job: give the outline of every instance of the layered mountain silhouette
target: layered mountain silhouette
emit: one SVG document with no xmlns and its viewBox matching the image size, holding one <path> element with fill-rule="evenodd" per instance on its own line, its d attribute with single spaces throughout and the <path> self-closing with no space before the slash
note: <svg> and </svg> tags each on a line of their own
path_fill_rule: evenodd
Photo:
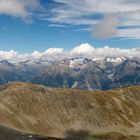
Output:
<svg viewBox="0 0 140 140">
<path fill-rule="evenodd" d="M 37 85 L 30 83 L 21 83 L 15 82 L 0 87 L 0 138 L 3 140 L 13 140 L 12 137 L 16 140 L 20 137 L 24 140 L 32 140 L 42 138 L 46 139 L 50 137 L 55 138 L 67 140 L 140 140 L 140 86 L 132 86 L 124 88 L 120 88 L 112 90 L 104 91 L 89 91 L 73 89 L 61 89 L 57 88 L 53 89 L 41 85 Z"/>
<path fill-rule="evenodd" d="M 83 89 L 90 90 L 106 90 L 119 87 L 123 87 L 133 85 L 140 85 L 140 62 L 139 58 L 102 58 L 90 59 L 82 57 L 77 57 L 79 58 L 73 58 L 69 59 L 49 61 L 45 60 L 33 60 L 33 59 L 20 62 L 13 63 L 6 60 L 0 61 L 0 84 L 5 84 L 13 81 L 28 82 L 29 82 L 46 85 L 48 87 L 71 88 Z"/>
</svg>

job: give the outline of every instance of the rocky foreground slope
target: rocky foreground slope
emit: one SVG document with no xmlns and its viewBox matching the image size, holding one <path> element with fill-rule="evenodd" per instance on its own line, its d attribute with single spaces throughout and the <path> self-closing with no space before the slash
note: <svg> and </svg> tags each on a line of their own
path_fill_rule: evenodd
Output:
<svg viewBox="0 0 140 140">
<path fill-rule="evenodd" d="M 29 134 L 22 132 L 13 130 L 13 129 L 8 128 L 1 126 L 0 127 L 0 140 L 61 140 L 63 139 L 56 138 L 52 138 L 40 136 Z"/>
<path fill-rule="evenodd" d="M 26 133 L 30 133 L 43 136 L 50 137 L 54 137 L 73 140 L 91 140 L 95 139 L 100 140 L 122 140 L 128 139 L 140 140 L 140 87 L 136 86 L 113 90 L 107 91 L 82 91 L 73 89 L 55 89 L 47 88 L 43 86 L 26 83 L 12 83 L 7 85 L 0 87 L 0 125 L 20 131 Z M 12 140 L 10 139 L 1 139 L 4 140 Z"/>
</svg>

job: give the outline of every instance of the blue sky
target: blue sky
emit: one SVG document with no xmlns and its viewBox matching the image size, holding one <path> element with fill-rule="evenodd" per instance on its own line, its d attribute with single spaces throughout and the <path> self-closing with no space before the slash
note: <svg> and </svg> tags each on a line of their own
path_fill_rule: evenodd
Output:
<svg viewBox="0 0 140 140">
<path fill-rule="evenodd" d="M 6 50 L 8 51 L 12 49 L 22 53 L 27 52 L 31 52 L 35 50 L 43 51 L 49 48 L 55 47 L 62 48 L 68 50 L 83 43 L 88 43 L 96 48 L 101 47 L 108 45 L 112 47 L 127 48 L 139 48 L 140 44 L 140 2 L 139 0 L 108 0 L 107 2 L 104 0 L 85 0 L 78 0 L 80 1 L 72 0 L 13 0 L 1 0 L 0 3 L 0 50 Z"/>
</svg>

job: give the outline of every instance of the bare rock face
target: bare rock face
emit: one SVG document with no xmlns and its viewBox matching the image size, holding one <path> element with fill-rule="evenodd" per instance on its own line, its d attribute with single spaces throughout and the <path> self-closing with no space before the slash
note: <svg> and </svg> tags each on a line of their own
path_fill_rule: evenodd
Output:
<svg viewBox="0 0 140 140">
<path fill-rule="evenodd" d="M 140 135 L 140 87 L 138 86 L 129 87 L 107 91 L 82 91 L 74 89 L 54 89 L 43 87 L 45 86 L 30 84 L 32 83 L 12 83 L 7 85 L 0 87 L 0 124 L 7 127 L 12 128 L 25 133 L 29 133 L 49 137 L 54 137 L 67 139 L 84 140 L 97 139 L 105 140 L 101 137 L 107 137 L 107 140 L 111 140 L 112 137 L 115 140 L 119 140 L 120 137 L 137 139 Z M 9 138 L 4 140 L 10 140 Z"/>
<path fill-rule="evenodd" d="M 140 85 L 140 59 L 138 58 L 109 58 L 91 59 L 82 57 L 79 57 L 75 58 L 51 61 L 35 60 L 28 60 L 20 62 L 12 63 L 8 60 L 4 60 L 0 61 L 0 84 L 5 84 L 10 82 L 11 81 L 30 82 L 44 85 L 48 87 L 59 88 L 74 88 L 88 90 L 105 90 L 122 87 L 136 85 Z"/>
</svg>

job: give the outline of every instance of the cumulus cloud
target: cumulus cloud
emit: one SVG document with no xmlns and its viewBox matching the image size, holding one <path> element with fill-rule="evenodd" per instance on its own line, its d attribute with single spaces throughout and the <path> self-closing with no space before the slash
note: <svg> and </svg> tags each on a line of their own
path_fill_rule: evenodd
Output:
<svg viewBox="0 0 140 140">
<path fill-rule="evenodd" d="M 72 58 L 74 56 L 82 56 L 90 58 L 96 58 L 111 57 L 140 57 L 139 55 L 140 53 L 140 49 L 135 48 L 129 49 L 115 48 L 107 46 L 106 46 L 99 48 L 95 48 L 90 45 L 91 44 L 86 43 L 84 44 L 79 45 L 81 46 L 75 47 L 75 48 L 71 50 L 71 54 Z"/>
<path fill-rule="evenodd" d="M 136 48 L 128 49 L 114 48 L 112 47 L 106 46 L 102 48 L 97 48 L 95 52 L 94 52 L 96 56 L 101 57 L 139 57 L 140 50 L 139 52 Z"/>
<path fill-rule="evenodd" d="M 36 10 L 41 7 L 41 3 L 40 5 L 39 0 L 0 0 L 0 14 L 11 15 L 9 16 L 19 17 L 23 19 L 27 18 L 32 15 L 34 10 Z"/>
<path fill-rule="evenodd" d="M 63 52 L 63 48 L 50 48 L 48 49 L 42 54 L 47 55 L 57 55 L 62 53 Z"/>
<path fill-rule="evenodd" d="M 87 43 L 83 43 L 85 44 L 82 44 L 72 49 L 70 53 L 73 55 L 78 56 L 91 56 L 94 52 L 95 48 L 94 50 L 94 46 L 93 48 L 90 44 Z"/>
<path fill-rule="evenodd" d="M 59 59 L 57 58 L 61 59 L 59 58 L 63 57 L 64 54 L 63 53 L 64 49 L 62 48 L 50 48 L 48 49 L 42 53 L 41 57 L 39 58 L 43 60 L 49 59 L 47 60 Z M 63 54 L 63 55 L 62 56 L 62 54 Z"/>
<path fill-rule="evenodd" d="M 19 53 L 13 50 L 9 51 L 6 51 L 0 50 L 0 58 L 1 60 L 6 59 L 8 60 L 11 59 L 17 58 L 18 54 Z"/>
<path fill-rule="evenodd" d="M 96 58 L 113 57 L 139 57 L 140 59 L 140 49 L 138 48 L 127 49 L 119 48 L 115 48 L 107 46 L 106 46 L 99 48 L 95 48 L 89 44 L 88 43 L 84 43 L 68 51 L 66 51 L 62 48 L 53 48 L 47 49 L 47 50 L 43 52 L 35 51 L 33 53 L 29 54 L 30 53 L 25 54 L 21 54 L 16 51 L 13 50 L 9 51 L 0 51 L 0 60 L 6 60 L 14 62 L 24 61 L 27 60 L 31 60 L 40 59 L 44 61 L 51 60 L 59 60 L 67 58 L 84 57 L 92 59 Z"/>
<path fill-rule="evenodd" d="M 31 58 L 39 59 L 41 57 L 42 53 L 38 51 L 34 51 L 31 55 Z"/>
</svg>

